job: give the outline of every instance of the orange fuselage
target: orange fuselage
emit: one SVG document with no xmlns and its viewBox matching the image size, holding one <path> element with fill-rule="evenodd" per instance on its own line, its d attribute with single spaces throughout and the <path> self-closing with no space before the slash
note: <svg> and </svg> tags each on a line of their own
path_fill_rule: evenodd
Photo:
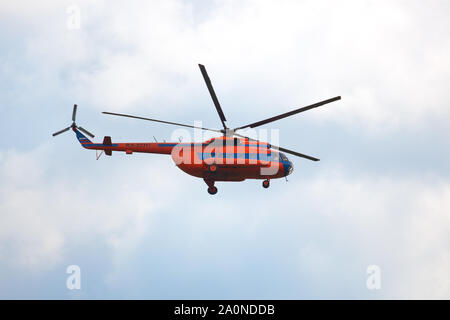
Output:
<svg viewBox="0 0 450 320">
<path fill-rule="evenodd" d="M 284 177 L 292 172 L 292 164 L 285 155 L 271 149 L 267 143 L 256 142 L 243 139 L 224 137 L 213 138 L 202 143 L 183 143 L 167 142 L 161 143 L 157 142 L 141 143 L 112 143 L 110 137 L 105 137 L 103 143 L 94 143 L 87 138 L 78 130 L 74 129 L 78 139 L 85 149 L 102 150 L 108 155 L 112 155 L 112 151 L 120 151 L 130 155 L 135 152 L 144 153 L 164 154 L 171 155 L 172 159 L 180 169 L 190 175 L 208 180 L 221 181 L 242 181 L 246 179 L 271 179 Z M 211 173 L 210 166 L 215 165 L 217 169 Z"/>
</svg>

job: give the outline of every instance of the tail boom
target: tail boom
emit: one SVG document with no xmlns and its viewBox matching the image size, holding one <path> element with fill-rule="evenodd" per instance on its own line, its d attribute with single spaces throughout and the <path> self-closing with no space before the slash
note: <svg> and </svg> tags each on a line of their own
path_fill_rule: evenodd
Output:
<svg viewBox="0 0 450 320">
<path fill-rule="evenodd" d="M 105 137 L 103 143 L 95 143 L 90 140 L 82 133 L 76 128 L 73 128 L 76 134 L 77 139 L 84 148 L 92 150 L 102 150 L 108 155 L 110 155 L 112 151 L 126 152 L 127 154 L 131 154 L 135 152 L 144 153 L 167 154 L 171 154 L 172 150 L 178 143 L 116 143 L 112 143 L 110 137 Z"/>
</svg>

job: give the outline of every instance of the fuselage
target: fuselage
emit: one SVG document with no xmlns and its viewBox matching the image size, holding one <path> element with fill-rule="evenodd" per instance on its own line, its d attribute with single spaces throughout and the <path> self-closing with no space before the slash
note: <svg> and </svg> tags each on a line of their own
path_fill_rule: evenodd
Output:
<svg viewBox="0 0 450 320">
<path fill-rule="evenodd" d="M 131 154 L 135 152 L 171 155 L 172 159 L 181 170 L 190 175 L 212 181 L 242 181 L 246 179 L 271 179 L 284 177 L 292 173 L 293 165 L 283 153 L 271 149 L 269 144 L 250 140 L 224 136 L 215 138 L 200 143 L 152 142 L 145 143 L 138 142 L 112 143 L 110 137 L 105 137 L 103 143 L 95 143 L 91 141 L 78 130 L 74 128 L 77 137 L 82 146 L 87 149 L 98 150 L 103 150 L 107 155 L 111 155 L 113 151 Z M 210 168 L 215 168 L 213 172 Z"/>
</svg>

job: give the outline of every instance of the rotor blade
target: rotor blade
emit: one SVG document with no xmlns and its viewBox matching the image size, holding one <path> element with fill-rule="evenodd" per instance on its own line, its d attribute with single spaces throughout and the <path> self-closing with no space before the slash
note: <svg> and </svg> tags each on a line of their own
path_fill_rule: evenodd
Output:
<svg viewBox="0 0 450 320">
<path fill-rule="evenodd" d="M 220 105 L 214 90 L 210 79 L 208 75 L 205 67 L 201 64 L 199 64 L 200 69 L 209 91 L 215 106 L 220 118 L 223 125 L 224 129 L 228 129 L 225 123 L 226 119 L 222 109 Z"/>
<path fill-rule="evenodd" d="M 319 161 L 321 160 L 314 157 L 299 153 L 295 151 L 290 150 L 285 148 L 280 147 L 270 144 L 271 146 L 271 148 L 276 149 L 280 151 L 294 155 L 300 157 L 310 160 L 315 161 Z M 242 135 L 235 133 L 234 134 L 234 135 L 254 141 L 258 141 L 258 140 Z"/>
<path fill-rule="evenodd" d="M 71 127 L 71 126 L 68 127 L 52 134 L 52 136 L 56 136 L 64 132 L 68 131 Z"/>
<path fill-rule="evenodd" d="M 73 112 L 72 117 L 72 121 L 75 122 L 77 110 L 77 104 L 74 104 Z"/>
<path fill-rule="evenodd" d="M 104 114 L 119 116 L 137 119 L 152 121 L 167 124 L 181 126 L 191 128 L 204 130 L 222 133 L 222 131 L 213 129 L 206 128 L 195 126 L 166 121 L 148 118 L 130 115 L 117 113 L 107 112 L 101 112 Z"/>
<path fill-rule="evenodd" d="M 333 98 L 316 103 L 308 106 L 304 107 L 285 113 L 260 121 L 240 127 L 239 127 L 233 130 L 238 130 L 243 129 L 248 127 L 253 128 L 269 123 L 275 121 L 300 113 L 326 104 L 342 99 L 340 98 L 342 97 L 338 96 Z"/>
<path fill-rule="evenodd" d="M 85 129 L 81 127 L 77 127 L 79 130 L 85 133 L 93 138 L 95 137 L 94 135 Z"/>
<path fill-rule="evenodd" d="M 298 152 L 287 149 L 280 147 L 272 145 L 271 146 L 271 147 L 277 149 L 286 153 L 287 153 L 300 157 L 310 160 L 315 161 L 320 161 L 320 159 L 314 157 L 299 153 Z"/>
</svg>

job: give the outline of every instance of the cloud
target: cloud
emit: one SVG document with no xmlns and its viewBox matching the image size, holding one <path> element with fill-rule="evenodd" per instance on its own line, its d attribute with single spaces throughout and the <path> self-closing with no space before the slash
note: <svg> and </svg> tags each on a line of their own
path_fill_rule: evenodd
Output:
<svg viewBox="0 0 450 320">
<path fill-rule="evenodd" d="M 111 250 L 113 258 L 121 256 L 113 254 L 119 252 L 124 253 L 132 250 L 149 226 L 152 214 L 159 205 L 156 199 L 147 195 L 157 195 L 164 184 L 161 173 L 155 168 L 149 170 L 144 162 L 140 164 L 144 166 L 125 169 L 118 179 L 108 180 L 113 176 L 109 173 L 77 166 L 71 174 L 66 173 L 56 176 L 61 164 L 51 165 L 47 159 L 48 155 L 56 156 L 54 148 L 45 145 L 24 153 L 11 150 L 3 154 L 0 164 L 0 205 L 1 217 L 0 238 L 2 261 L 7 264 L 17 266 L 26 270 L 47 270 L 52 269 L 64 260 L 66 248 L 74 245 L 89 246 L 91 242 L 100 237 L 106 246 Z M 126 174 L 132 177 L 140 176 L 142 185 L 134 178 L 131 185 Z M 81 171 L 90 172 L 88 179 Z M 159 180 L 158 184 L 153 183 Z"/>
<path fill-rule="evenodd" d="M 448 218 L 450 185 L 445 181 L 426 181 L 414 178 L 401 179 L 380 175 L 356 176 L 340 169 L 323 169 L 319 174 L 301 179 L 292 178 L 287 185 L 281 181 L 273 181 L 269 198 L 258 182 L 249 181 L 238 184 L 218 183 L 220 196 L 212 199 L 200 197 L 204 190 L 186 191 L 200 201 L 183 203 L 183 215 L 173 213 L 160 219 L 138 249 L 137 257 L 148 257 L 128 261 L 123 270 L 133 270 L 135 275 L 124 280 L 117 273 L 111 288 L 118 292 L 126 287 L 136 296 L 158 298 L 192 298 L 243 299 L 251 297 L 260 299 L 313 298 L 446 298 L 450 295 L 447 270 L 450 266 L 448 256 Z M 366 288 L 367 267 L 374 264 L 380 266 L 382 274 L 382 291 L 371 291 Z M 150 243 L 165 243 L 162 247 Z"/>
<path fill-rule="evenodd" d="M 163 111 L 172 112 L 194 100 L 210 103 L 195 63 L 201 62 L 207 65 L 222 101 L 230 114 L 238 114 L 242 104 L 257 116 L 265 117 L 275 106 L 280 111 L 337 95 L 343 95 L 343 105 L 311 116 L 317 121 L 332 120 L 345 125 L 361 125 L 379 133 L 400 127 L 422 125 L 431 119 L 448 116 L 446 85 L 449 81 L 450 65 L 445 58 L 450 54 L 448 19 L 443 15 L 445 3 L 437 2 L 426 10 L 418 2 L 364 1 L 324 2 L 300 1 L 285 1 L 276 5 L 271 1 L 230 2 L 209 4 L 200 13 L 196 2 L 171 1 L 138 3 L 80 2 L 79 6 L 83 20 L 81 30 L 69 31 L 65 27 L 66 12 L 55 15 L 53 6 L 48 4 L 49 14 L 33 18 L 39 21 L 48 16 L 48 20 L 38 35 L 27 38 L 26 54 L 33 61 L 51 60 L 51 64 L 42 65 L 41 73 L 49 69 L 57 78 L 64 69 L 73 88 L 66 88 L 75 96 L 82 97 L 98 108 L 108 107 L 117 110 L 144 108 L 148 112 L 150 105 L 164 105 Z M 11 14 L 22 15 L 20 10 L 10 10 Z"/>
<path fill-rule="evenodd" d="M 376 264 L 381 267 L 384 276 L 383 293 L 384 298 L 445 298 L 450 296 L 448 271 L 450 267 L 450 258 L 448 251 L 450 217 L 448 213 L 450 209 L 450 184 L 444 180 L 425 181 L 413 178 L 398 179 L 381 175 L 350 176 L 339 171 L 334 172 L 327 170 L 314 179 L 299 183 L 289 190 L 287 196 L 292 197 L 299 193 L 307 201 L 303 204 L 316 218 L 324 224 L 315 230 L 325 229 L 328 235 L 319 242 L 312 240 L 299 250 L 299 262 L 311 276 L 318 280 L 330 279 L 329 275 L 334 273 L 330 268 L 339 270 L 345 275 L 345 269 L 349 268 L 353 271 L 352 263 Z"/>
</svg>

